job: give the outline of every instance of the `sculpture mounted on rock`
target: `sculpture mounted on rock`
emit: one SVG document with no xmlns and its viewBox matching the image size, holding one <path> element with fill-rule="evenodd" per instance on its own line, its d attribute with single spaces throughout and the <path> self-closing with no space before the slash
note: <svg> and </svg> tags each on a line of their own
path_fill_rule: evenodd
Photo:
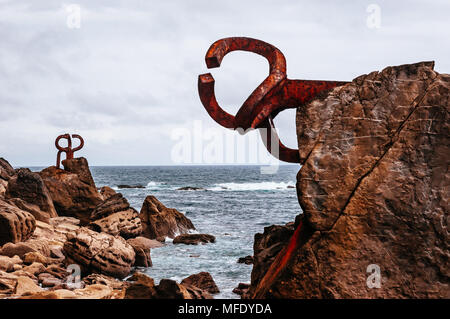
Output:
<svg viewBox="0 0 450 319">
<path fill-rule="evenodd" d="M 206 58 L 208 67 L 218 67 L 224 55 L 234 50 L 253 51 L 269 59 L 271 74 L 249 97 L 235 117 L 221 110 L 214 96 L 214 80 L 210 74 L 199 76 L 199 90 L 201 101 L 211 117 L 224 127 L 235 129 L 240 126 L 244 129 L 272 126 L 269 120 L 285 107 L 297 107 L 297 126 L 298 150 L 286 149 L 280 141 L 279 159 L 303 164 L 297 175 L 297 194 L 302 213 L 298 215 L 293 226 L 266 227 L 263 234 L 255 235 L 254 265 L 250 287 L 242 298 L 449 298 L 450 275 L 449 271 L 450 253 L 448 222 L 450 183 L 450 74 L 440 74 L 434 70 L 434 62 L 423 62 L 386 68 L 381 71 L 359 76 L 349 83 L 339 82 L 323 87 L 329 91 L 319 95 L 316 90 L 301 91 L 301 81 L 294 84 L 285 78 L 285 63 L 279 50 L 261 41 L 244 38 L 229 38 L 215 42 L 208 51 Z M 373 269 L 378 269 L 378 285 L 371 285 Z M 290 91 L 298 105 L 287 103 Z M 299 90 L 289 90 L 290 85 L 298 86 Z"/>
<path fill-rule="evenodd" d="M 58 150 L 56 163 L 56 167 L 60 169 L 60 161 L 61 153 L 66 153 L 66 159 L 73 159 L 74 155 L 73 153 L 76 151 L 80 150 L 84 145 L 84 141 L 82 137 L 80 135 L 74 134 L 71 135 L 66 133 L 67 134 L 60 135 L 56 138 L 55 143 L 55 145 Z M 75 138 L 79 139 L 80 143 L 76 148 L 72 148 L 72 142 L 71 138 Z M 67 139 L 68 143 L 66 147 L 63 147 L 59 145 L 59 141 L 62 139 Z"/>
</svg>

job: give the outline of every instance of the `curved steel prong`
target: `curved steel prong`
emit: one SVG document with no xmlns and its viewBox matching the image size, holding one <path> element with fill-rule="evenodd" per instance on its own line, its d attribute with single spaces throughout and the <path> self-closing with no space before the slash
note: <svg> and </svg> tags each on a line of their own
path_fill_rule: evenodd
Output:
<svg viewBox="0 0 450 319">
<path fill-rule="evenodd" d="M 225 55 L 233 51 L 249 51 L 260 55 L 264 57 L 268 60 L 270 69 L 270 74 L 251 94 L 240 108 L 235 117 L 225 112 L 218 104 L 214 96 L 213 90 L 214 80 L 210 74 L 201 75 L 207 77 L 204 79 L 199 79 L 199 91 L 200 97 L 205 108 L 213 119 L 220 124 L 228 128 L 232 121 L 234 124 L 233 129 L 241 128 L 245 130 L 250 127 L 251 120 L 249 118 L 255 106 L 274 90 L 279 87 L 286 77 L 286 61 L 283 54 L 275 47 L 265 42 L 255 39 L 243 37 L 232 37 L 218 40 L 211 45 L 207 52 L 205 59 L 208 68 L 212 68 L 219 67 Z M 206 84 L 212 85 L 212 89 L 206 90 Z M 206 83 L 200 86 L 201 80 Z M 223 119 L 228 117 L 228 121 Z M 224 121 L 226 125 L 223 125 Z"/>
<path fill-rule="evenodd" d="M 269 116 L 260 124 L 260 128 L 264 128 L 260 131 L 260 135 L 265 146 L 269 153 L 280 160 L 287 162 L 294 163 L 300 163 L 300 156 L 298 150 L 289 148 L 284 145 L 279 138 L 274 125 L 273 120 L 271 116 Z M 278 149 L 276 150 L 273 149 L 273 142 L 278 143 Z M 266 134 L 266 136 L 263 135 Z"/>
<path fill-rule="evenodd" d="M 73 152 L 80 150 L 84 145 L 84 141 L 82 137 L 80 135 L 76 134 L 72 134 L 72 138 L 76 138 L 79 139 L 80 143 L 77 147 L 72 149 L 72 153 Z"/>
<path fill-rule="evenodd" d="M 235 128 L 235 117 L 228 113 L 223 110 L 219 105 L 215 97 L 214 85 L 215 81 L 211 74 L 208 73 L 206 74 L 199 75 L 198 80 L 198 89 L 201 101 L 204 107 L 208 113 L 217 123 L 226 128 L 233 129 Z"/>
</svg>

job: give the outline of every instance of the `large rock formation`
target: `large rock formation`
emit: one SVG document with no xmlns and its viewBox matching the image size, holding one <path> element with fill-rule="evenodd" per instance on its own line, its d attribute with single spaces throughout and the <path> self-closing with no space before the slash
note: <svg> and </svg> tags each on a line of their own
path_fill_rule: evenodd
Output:
<svg viewBox="0 0 450 319">
<path fill-rule="evenodd" d="M 56 217 L 57 215 L 51 196 L 39 174 L 30 171 L 29 169 L 22 168 L 17 171 L 17 174 L 10 178 L 6 189 L 5 196 L 6 199 L 10 199 L 19 198 L 25 202 L 37 206 L 39 210 L 46 213 L 45 218 L 49 218 Z"/>
<path fill-rule="evenodd" d="M 63 167 L 64 165 L 64 170 L 71 173 L 76 174 L 82 182 L 91 186 L 95 188 L 96 186 L 90 171 L 87 159 L 83 157 L 78 157 L 80 158 L 67 159 L 62 161 Z"/>
<path fill-rule="evenodd" d="M 67 240 L 64 245 L 64 251 L 68 263 L 72 263 L 80 265 L 81 269 L 84 274 L 88 274 L 92 272 L 100 273 L 119 278 L 123 278 L 129 274 L 135 261 L 135 253 L 133 247 L 128 244 L 122 237 L 114 237 L 105 233 L 98 233 L 85 227 L 81 227 L 74 232 L 67 235 Z"/>
<path fill-rule="evenodd" d="M 94 209 L 90 218 L 91 222 L 90 225 L 95 231 L 104 232 L 115 236 L 119 235 L 125 238 L 130 238 L 138 236 L 142 231 L 141 221 L 139 218 L 139 213 L 133 208 L 129 204 L 126 198 L 123 197 L 121 193 L 117 193 L 110 196 Z"/>
<path fill-rule="evenodd" d="M 147 196 L 141 209 L 139 217 L 141 219 L 143 230 L 143 236 L 152 239 L 164 240 L 165 237 L 173 238 L 180 234 L 186 233 L 189 230 L 195 228 L 191 221 L 181 213 L 175 209 L 165 207 L 155 196 Z"/>
<path fill-rule="evenodd" d="M 251 287 L 252 297 L 301 298 L 449 298 L 449 260 L 450 254 L 448 233 L 450 142 L 449 121 L 450 99 L 450 75 L 435 73 L 432 61 L 389 68 L 362 76 L 297 110 L 297 127 L 299 150 L 303 166 L 297 175 L 297 189 L 299 201 L 304 213 L 296 222 L 296 230 L 288 243 L 277 256 L 263 277 Z"/>
<path fill-rule="evenodd" d="M 30 214 L 0 199 L 0 246 L 5 244 L 9 242 L 15 243 L 29 239 L 35 230 L 36 224 L 35 218 Z"/>
<path fill-rule="evenodd" d="M 14 169 L 6 159 L 2 158 L 0 158 L 0 179 L 7 181 L 14 175 L 15 175 L 15 171 Z"/>
<path fill-rule="evenodd" d="M 68 172 L 68 171 L 51 166 L 41 171 L 40 174 L 50 194 L 57 212 L 61 216 L 69 216 L 74 217 L 80 220 L 82 225 L 87 225 L 90 221 L 90 213 L 104 200 L 98 192 L 95 186 L 83 181 L 86 180 L 86 175 L 90 176 L 90 172 L 78 172 L 77 174 Z M 63 161 L 68 165 L 69 162 L 77 160 L 77 159 Z"/>
</svg>

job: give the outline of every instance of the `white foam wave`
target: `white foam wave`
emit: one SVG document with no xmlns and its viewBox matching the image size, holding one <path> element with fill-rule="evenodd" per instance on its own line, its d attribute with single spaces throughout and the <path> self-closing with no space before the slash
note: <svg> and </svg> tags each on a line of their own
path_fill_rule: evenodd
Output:
<svg viewBox="0 0 450 319">
<path fill-rule="evenodd" d="M 271 182 L 267 181 L 265 182 L 260 182 L 238 183 L 222 183 L 216 184 L 212 187 L 207 189 L 213 191 L 248 191 L 271 190 L 286 190 L 290 188 L 295 187 L 295 182 Z"/>
</svg>

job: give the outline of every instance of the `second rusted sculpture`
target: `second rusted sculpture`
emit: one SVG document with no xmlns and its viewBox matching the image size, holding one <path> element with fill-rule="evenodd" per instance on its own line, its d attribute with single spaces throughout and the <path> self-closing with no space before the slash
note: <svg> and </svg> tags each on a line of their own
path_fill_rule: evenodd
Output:
<svg viewBox="0 0 450 319">
<path fill-rule="evenodd" d="M 73 159 L 73 154 L 74 152 L 79 150 L 84 146 L 84 142 L 83 138 L 79 135 L 75 134 L 69 135 L 71 134 L 64 134 L 58 136 L 55 141 L 55 145 L 58 150 L 56 163 L 56 167 L 60 168 L 60 162 L 61 154 L 62 152 L 66 153 L 66 159 Z M 72 148 L 72 139 L 70 138 L 77 138 L 80 142 L 79 146 L 75 147 L 77 148 Z M 58 142 L 62 139 L 67 139 L 67 146 L 65 147 L 60 146 Z"/>
<path fill-rule="evenodd" d="M 286 60 L 280 50 L 268 43 L 255 39 L 243 37 L 232 37 L 219 40 L 212 44 L 207 53 L 205 59 L 208 68 L 219 67 L 224 56 L 233 51 L 239 50 L 253 52 L 262 56 L 268 60 L 270 68 L 270 74 L 251 94 L 241 107 L 235 116 L 228 113 L 219 106 L 215 97 L 214 86 L 215 81 L 210 73 L 199 75 L 198 82 L 198 88 L 201 101 L 208 113 L 214 120 L 225 128 L 246 130 L 251 129 L 266 129 L 267 137 L 261 133 L 265 146 L 270 153 L 283 161 L 295 163 L 300 163 L 298 150 L 288 148 L 282 144 L 278 137 L 272 120 L 281 111 L 290 108 L 295 108 L 310 101 L 320 93 L 346 83 L 342 81 L 296 80 L 288 79 L 286 73 Z M 272 152 L 272 136 L 278 141 L 279 147 L 277 152 Z"/>
</svg>

